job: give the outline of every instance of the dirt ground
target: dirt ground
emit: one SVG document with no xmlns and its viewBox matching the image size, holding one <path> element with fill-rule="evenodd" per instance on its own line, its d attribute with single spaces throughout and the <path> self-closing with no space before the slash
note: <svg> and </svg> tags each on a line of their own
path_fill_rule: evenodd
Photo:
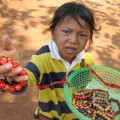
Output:
<svg viewBox="0 0 120 120">
<path fill-rule="evenodd" d="M 25 65 L 28 60 L 30 59 L 31 55 L 41 47 L 49 42 L 51 38 L 51 35 L 48 29 L 49 25 L 49 23 L 53 14 L 53 13 L 58 6 L 70 0 L 0 0 L 0 37 L 1 39 L 4 34 L 7 34 L 11 37 L 13 42 L 19 51 L 20 53 L 21 61 L 21 65 Z M 90 50 L 94 57 L 95 63 L 97 65 L 101 65 L 105 66 L 110 67 L 119 71 L 120 71 L 120 0 L 81 0 L 81 3 L 82 2 L 88 6 L 94 12 L 96 16 L 98 25 L 102 27 L 101 31 L 95 33 L 93 38 L 94 42 L 94 43 Z M 16 96 L 9 93 L 8 92 L 4 93 L 0 93 L 0 120 L 34 120 L 33 115 L 37 104 L 38 96 L 38 90 L 37 85 L 36 87 L 32 87 L 27 89 L 27 90 L 24 94 Z M 2 47 L 1 42 L 0 43 L 0 47 Z"/>
</svg>

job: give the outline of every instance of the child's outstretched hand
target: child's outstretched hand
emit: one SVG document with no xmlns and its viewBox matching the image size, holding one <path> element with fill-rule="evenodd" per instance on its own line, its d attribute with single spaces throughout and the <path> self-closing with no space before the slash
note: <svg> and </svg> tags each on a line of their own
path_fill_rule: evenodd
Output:
<svg viewBox="0 0 120 120">
<path fill-rule="evenodd" d="M 20 74 L 23 70 L 23 68 L 19 66 L 20 67 L 17 67 L 13 68 L 13 65 L 11 63 L 7 63 L 5 64 L 0 66 L 0 74 L 2 74 L 8 78 L 11 78 L 7 80 L 10 82 L 13 81 L 20 82 L 26 80 L 28 80 L 28 76 L 26 75 L 22 75 L 24 76 L 17 75 Z M 0 56 L 2 56 L 9 57 L 13 59 L 18 63 L 19 63 L 19 54 L 17 50 L 13 44 L 9 36 L 8 35 L 4 35 L 2 39 L 3 47 L 3 49 L 0 49 Z"/>
</svg>

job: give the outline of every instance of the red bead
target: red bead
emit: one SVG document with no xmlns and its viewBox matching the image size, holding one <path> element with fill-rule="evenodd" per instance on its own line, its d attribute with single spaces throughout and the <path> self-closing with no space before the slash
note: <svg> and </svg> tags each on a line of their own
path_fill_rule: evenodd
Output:
<svg viewBox="0 0 120 120">
<path fill-rule="evenodd" d="M 87 95 L 86 94 L 85 99 L 87 99 L 89 95 Z"/>
<path fill-rule="evenodd" d="M 5 85 L 4 81 L 3 83 L 2 81 L 0 84 L 0 89 L 3 89 Z"/>
<path fill-rule="evenodd" d="M 11 92 L 15 92 L 15 89 L 12 85 L 9 90 Z"/>
<path fill-rule="evenodd" d="M 22 88 L 23 87 L 19 84 L 15 84 L 15 89 L 16 91 L 20 91 Z"/>
<path fill-rule="evenodd" d="M 1 58 L 0 61 L 0 65 L 6 64 L 8 62 L 7 59 L 8 58 Z"/>
<path fill-rule="evenodd" d="M 4 90 L 7 91 L 10 89 L 10 85 L 9 84 L 5 84 Z"/>
<path fill-rule="evenodd" d="M 82 97 L 79 98 L 82 99 Z"/>
<path fill-rule="evenodd" d="M 90 94 L 89 93 L 88 98 L 92 96 L 92 94 Z"/>
<path fill-rule="evenodd" d="M 13 68 L 15 68 L 19 66 L 17 63 L 13 63 L 12 66 L 13 64 Z"/>
<path fill-rule="evenodd" d="M 85 96 L 81 97 L 84 99 L 85 99 Z"/>
<path fill-rule="evenodd" d="M 77 95 L 75 95 L 76 100 L 77 99 Z"/>
<path fill-rule="evenodd" d="M 19 74 L 22 76 L 26 74 L 26 70 L 24 68 L 23 71 Z"/>
<path fill-rule="evenodd" d="M 21 86 L 26 86 L 27 85 L 27 81 L 23 81 L 21 82 L 20 83 Z"/>
<path fill-rule="evenodd" d="M 80 96 L 77 96 L 77 99 L 80 99 Z"/>
</svg>

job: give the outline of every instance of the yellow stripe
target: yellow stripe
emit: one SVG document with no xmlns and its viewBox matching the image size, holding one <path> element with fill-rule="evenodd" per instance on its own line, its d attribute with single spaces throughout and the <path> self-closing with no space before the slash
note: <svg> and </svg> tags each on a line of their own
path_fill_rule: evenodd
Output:
<svg viewBox="0 0 120 120">
<path fill-rule="evenodd" d="M 39 55 L 33 55 L 32 57 L 32 61 L 30 62 L 32 62 L 37 66 L 40 71 L 40 73 L 44 73 L 55 72 L 61 72 L 62 69 L 62 72 L 66 72 L 66 69 L 62 61 L 57 62 L 59 61 L 55 59 L 51 59 L 51 54 L 49 53 L 45 53 L 38 56 Z"/>
<path fill-rule="evenodd" d="M 45 88 L 47 89 L 39 90 L 39 98 L 40 102 L 42 102 L 46 103 L 50 101 L 51 100 L 56 104 L 58 104 L 58 101 L 64 101 L 64 97 L 63 90 L 62 88 L 54 88 L 54 90 L 49 89 L 51 88 Z M 43 98 L 43 96 L 44 96 L 44 97 Z"/>
</svg>

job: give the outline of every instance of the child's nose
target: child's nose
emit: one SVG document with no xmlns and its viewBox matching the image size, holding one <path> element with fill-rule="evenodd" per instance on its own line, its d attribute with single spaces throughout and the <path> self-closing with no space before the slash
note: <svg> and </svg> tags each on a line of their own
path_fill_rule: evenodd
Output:
<svg viewBox="0 0 120 120">
<path fill-rule="evenodd" d="M 69 42 L 73 43 L 77 43 L 78 39 L 76 34 L 75 36 L 74 34 L 70 36 L 69 41 Z"/>
</svg>

